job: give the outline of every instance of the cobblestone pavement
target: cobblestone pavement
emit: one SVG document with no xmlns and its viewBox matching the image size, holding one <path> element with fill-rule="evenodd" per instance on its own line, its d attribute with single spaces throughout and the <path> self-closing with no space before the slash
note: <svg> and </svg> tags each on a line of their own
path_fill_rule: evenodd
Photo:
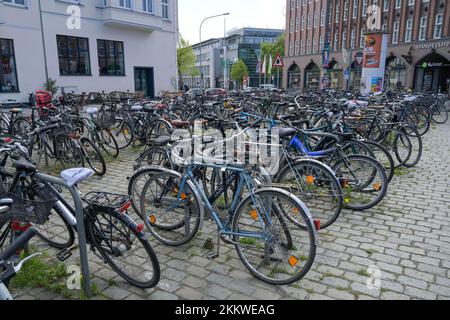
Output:
<svg viewBox="0 0 450 320">
<path fill-rule="evenodd" d="M 162 277 L 158 287 L 148 290 L 140 290 L 129 285 L 108 268 L 98 263 L 97 259 L 91 254 L 90 269 L 93 281 L 101 292 L 96 298 L 103 299 L 279 299 L 362 299 L 450 299 L 450 123 L 435 128 L 424 138 L 424 157 L 416 168 L 401 171 L 392 182 L 386 198 L 377 208 L 362 213 L 346 211 L 332 227 L 319 233 L 321 241 L 313 267 L 304 279 L 291 286 L 277 287 L 265 284 L 253 278 L 240 261 L 232 246 L 222 245 L 220 258 L 211 262 L 205 256 L 209 251 L 202 247 L 206 239 L 213 238 L 216 233 L 212 224 L 206 223 L 201 234 L 188 245 L 178 248 L 172 248 L 161 245 L 155 239 L 151 240 L 161 264 Z M 113 192 L 127 192 L 127 181 L 136 153 L 130 150 L 122 153 L 120 158 L 109 163 L 107 175 L 102 178 L 94 177 L 81 188 L 84 192 L 98 189 Z M 40 289 L 15 291 L 17 299 L 57 299 L 61 297 Z M 380 269 L 380 289 L 370 289 L 367 285 L 371 265 Z M 67 265 L 77 263 L 77 256 L 67 261 Z M 50 250 L 49 255 L 57 253 Z"/>
</svg>

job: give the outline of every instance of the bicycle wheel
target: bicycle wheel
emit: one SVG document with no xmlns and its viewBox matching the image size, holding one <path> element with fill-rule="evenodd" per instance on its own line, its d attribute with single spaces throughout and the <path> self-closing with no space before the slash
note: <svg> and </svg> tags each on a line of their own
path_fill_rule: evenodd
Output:
<svg viewBox="0 0 450 320">
<path fill-rule="evenodd" d="M 142 153 L 138 159 L 137 158 L 136 163 L 134 166 L 135 171 L 139 169 L 144 166 L 158 166 L 171 169 L 173 167 L 168 151 L 161 147 L 151 147 L 151 148 Z"/>
<path fill-rule="evenodd" d="M 100 150 L 102 150 L 108 155 L 114 157 L 112 158 L 117 158 L 119 155 L 119 148 L 116 141 L 111 132 L 105 129 L 100 129 L 102 130 L 96 130 L 96 142 L 98 145 Z"/>
<path fill-rule="evenodd" d="M 419 132 L 415 127 L 408 126 L 406 127 L 402 127 L 401 130 L 402 131 L 407 135 L 410 140 L 411 144 L 411 154 L 409 158 L 404 164 L 405 167 L 410 168 L 416 166 L 420 161 L 422 157 L 423 151 L 423 141 L 421 136 Z"/>
<path fill-rule="evenodd" d="M 431 109 L 432 115 L 432 121 L 438 124 L 445 124 L 448 120 L 449 117 L 447 109 L 445 105 L 441 103 L 437 102 L 438 103 L 435 103 Z"/>
<path fill-rule="evenodd" d="M 112 126 L 111 128 L 111 132 L 117 142 L 118 146 L 120 150 L 127 148 L 133 142 L 134 138 L 134 134 L 132 128 L 132 127 L 128 122 L 123 119 L 119 118 L 116 118 L 115 122 Z"/>
<path fill-rule="evenodd" d="M 172 132 L 172 126 L 170 123 L 163 119 L 155 119 L 150 122 L 146 127 L 145 131 L 145 135 L 146 141 L 150 141 L 151 139 L 155 139 L 161 136 L 171 136 Z"/>
<path fill-rule="evenodd" d="M 380 144 L 372 141 L 364 141 L 364 145 L 365 144 L 372 150 L 374 159 L 375 159 L 382 165 L 385 170 L 387 178 L 388 178 L 388 182 L 391 182 L 395 174 L 395 164 L 393 159 L 391 155 L 387 150 L 387 149 Z"/>
<path fill-rule="evenodd" d="M 24 138 L 26 138 L 29 133 L 30 133 L 32 129 L 32 125 L 29 120 L 28 120 L 24 118 L 17 118 L 13 123 L 13 135 Z"/>
<path fill-rule="evenodd" d="M 130 217 L 125 214 L 121 214 L 98 211 L 88 210 L 87 215 L 87 230 L 91 243 L 116 273 L 131 284 L 140 288 L 153 288 L 159 282 L 160 276 L 160 266 L 156 255 L 146 238 L 144 233 L 138 230 L 138 226 Z"/>
<path fill-rule="evenodd" d="M 106 174 L 106 164 L 104 159 L 97 147 L 87 138 L 81 138 L 80 142 L 83 149 L 83 153 L 86 161 L 88 165 L 92 168 L 97 175 L 102 176 Z"/>
<path fill-rule="evenodd" d="M 372 208 L 381 202 L 386 194 L 388 187 L 388 180 L 384 169 L 379 162 L 372 158 L 358 155 L 348 156 L 332 168 L 340 180 L 344 195 L 344 202 L 346 208 L 357 211 L 363 211 Z"/>
<path fill-rule="evenodd" d="M 47 222 L 43 225 L 34 225 L 37 232 L 37 235 L 39 238 L 50 246 L 57 249 L 63 249 L 71 247 L 74 243 L 75 239 L 75 234 L 73 229 L 71 225 L 66 221 L 59 208 L 56 205 L 51 211 Z"/>
<path fill-rule="evenodd" d="M 5 222 L 0 222 L 0 252 L 10 244 L 12 239 L 11 226 L 11 222 L 7 221 L 3 221 Z"/>
<path fill-rule="evenodd" d="M 315 218 L 320 219 L 322 230 L 333 224 L 338 218 L 343 207 L 342 189 L 337 178 L 330 169 L 317 161 L 305 159 L 284 167 L 275 179 L 277 186 L 292 192 L 302 201 L 303 201 L 310 211 L 314 212 Z M 301 220 L 297 225 L 302 227 Z"/>
<path fill-rule="evenodd" d="M 139 199 L 139 210 L 137 211 L 142 217 L 153 236 L 161 242 L 167 245 L 174 246 L 179 246 L 187 243 L 192 240 L 198 231 L 201 220 L 201 203 L 196 195 L 190 182 L 186 182 L 182 187 L 182 176 L 174 172 L 163 170 L 145 170 L 146 180 L 143 186 Z"/>
<path fill-rule="evenodd" d="M 411 156 L 412 150 L 412 145 L 411 141 L 406 133 L 394 128 L 390 128 L 384 129 L 380 133 L 380 138 L 376 141 L 386 148 L 390 152 L 395 163 L 395 168 L 398 168 L 402 166 L 408 161 Z"/>
<path fill-rule="evenodd" d="M 259 190 L 245 198 L 239 205 L 236 210 L 232 225 L 233 239 L 237 253 L 245 266 L 255 277 L 267 283 L 277 285 L 288 285 L 294 283 L 304 277 L 314 262 L 316 250 L 316 233 L 312 218 L 305 207 L 298 198 L 285 191 L 273 188 Z M 294 218 L 303 221 L 305 228 L 299 228 L 292 222 Z"/>
</svg>

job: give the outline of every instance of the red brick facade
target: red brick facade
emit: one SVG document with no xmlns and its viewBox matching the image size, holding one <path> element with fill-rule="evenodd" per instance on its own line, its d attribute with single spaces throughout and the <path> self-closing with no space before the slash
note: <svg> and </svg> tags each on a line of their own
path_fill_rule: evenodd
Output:
<svg viewBox="0 0 450 320">
<path fill-rule="evenodd" d="M 433 51 L 450 61 L 450 37 L 450 1 L 445 0 L 321 0 L 287 0 L 286 25 L 286 47 L 284 87 L 304 88 L 307 84 L 305 78 L 305 68 L 311 69 L 312 63 L 321 69 L 321 38 L 324 44 L 328 35 L 333 63 L 337 79 L 334 85 L 344 85 L 345 81 L 339 73 L 345 67 L 342 52 L 342 48 L 348 49 L 351 62 L 355 54 L 362 51 L 361 35 L 368 30 L 367 23 L 372 5 L 377 5 L 380 22 L 377 28 L 382 29 L 388 32 L 388 59 L 397 59 L 399 65 L 404 65 L 405 72 L 399 71 L 405 79 L 397 82 L 402 82 L 402 86 L 413 87 L 414 83 L 416 64 Z M 421 17 L 426 17 L 426 32 L 421 26 Z M 421 47 L 425 43 L 429 43 L 434 49 Z M 317 14 L 319 22 L 314 26 L 314 18 Z M 437 18 L 441 21 L 440 26 L 436 26 Z M 311 22 L 308 29 L 308 15 Z M 327 16 L 330 22 L 327 27 Z"/>
</svg>

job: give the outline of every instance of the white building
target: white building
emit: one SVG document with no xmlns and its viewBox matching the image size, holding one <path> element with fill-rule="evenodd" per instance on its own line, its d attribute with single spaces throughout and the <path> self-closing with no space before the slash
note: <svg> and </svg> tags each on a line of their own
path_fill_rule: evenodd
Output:
<svg viewBox="0 0 450 320">
<path fill-rule="evenodd" d="M 56 80 L 59 87 L 66 92 L 141 91 L 149 97 L 162 90 L 174 90 L 176 86 L 177 67 L 176 50 L 178 36 L 178 11 L 177 0 L 0 0 L 0 102 L 9 99 L 28 101 L 29 94 L 43 87 L 47 77 Z"/>
</svg>

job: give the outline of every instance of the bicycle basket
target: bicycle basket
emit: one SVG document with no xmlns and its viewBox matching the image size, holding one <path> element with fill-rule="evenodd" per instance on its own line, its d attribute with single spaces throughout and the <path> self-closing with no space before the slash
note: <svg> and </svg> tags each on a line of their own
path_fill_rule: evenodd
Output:
<svg viewBox="0 0 450 320">
<path fill-rule="evenodd" d="M 113 111 L 109 110 L 105 110 L 105 111 L 99 113 L 98 116 L 99 123 L 101 128 L 103 129 L 107 129 L 111 128 L 114 124 L 116 120 L 115 114 Z"/>
<path fill-rule="evenodd" d="M 123 208 L 130 200 L 130 196 L 126 195 L 115 194 L 103 192 L 94 192 L 96 191 L 88 193 L 84 198 L 84 201 L 93 207 L 102 210 L 119 210 Z"/>
<path fill-rule="evenodd" d="M 37 225 L 41 225 L 45 224 L 52 209 L 58 200 L 51 191 L 41 188 L 36 193 L 35 200 L 24 199 L 21 195 L 14 193 L 4 193 L 0 194 L 0 198 L 9 198 L 13 200 L 13 204 L 11 206 L 9 211 L 5 213 L 0 213 L 0 221 L 12 221 L 28 223 L 32 223 Z"/>
</svg>

